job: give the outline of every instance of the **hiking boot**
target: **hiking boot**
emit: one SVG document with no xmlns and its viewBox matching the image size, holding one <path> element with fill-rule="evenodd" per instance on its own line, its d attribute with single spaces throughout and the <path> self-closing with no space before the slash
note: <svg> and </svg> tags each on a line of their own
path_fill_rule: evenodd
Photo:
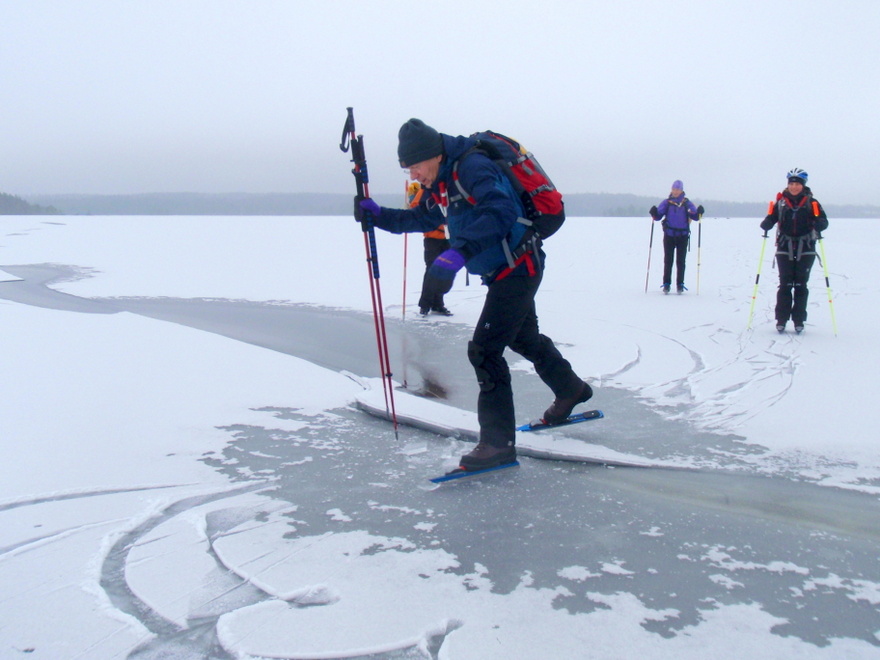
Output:
<svg viewBox="0 0 880 660">
<path fill-rule="evenodd" d="M 670 293 L 671 287 L 672 286 L 668 283 L 664 283 L 661 288 L 662 288 L 663 293 L 666 294 Z"/>
<path fill-rule="evenodd" d="M 677 290 L 678 294 L 683 294 L 688 289 L 682 284 L 678 284 L 677 286 Z"/>
<path fill-rule="evenodd" d="M 802 333 L 804 329 L 804 325 L 800 324 L 795 324 L 794 329 L 797 334 L 801 334 Z"/>
<path fill-rule="evenodd" d="M 580 403 L 585 402 L 591 398 L 593 393 L 592 388 L 584 381 L 583 386 L 577 394 L 566 398 L 557 398 L 544 413 L 542 420 L 549 425 L 559 424 L 565 421 L 572 412 L 573 408 Z"/>
<path fill-rule="evenodd" d="M 777 322 L 776 329 L 780 334 L 784 332 L 786 326 L 786 322 Z"/>
<path fill-rule="evenodd" d="M 426 307 L 421 307 L 418 313 L 422 316 L 427 316 L 430 312 L 430 308 Z"/>
<path fill-rule="evenodd" d="M 480 442 L 471 452 L 462 456 L 460 462 L 460 467 L 465 470 L 469 471 L 485 469 L 511 463 L 516 460 L 516 451 L 515 446 L 499 447 Z"/>
<path fill-rule="evenodd" d="M 431 310 L 436 314 L 444 316 L 451 316 L 454 314 L 444 306 L 439 307 L 435 307 Z"/>
</svg>

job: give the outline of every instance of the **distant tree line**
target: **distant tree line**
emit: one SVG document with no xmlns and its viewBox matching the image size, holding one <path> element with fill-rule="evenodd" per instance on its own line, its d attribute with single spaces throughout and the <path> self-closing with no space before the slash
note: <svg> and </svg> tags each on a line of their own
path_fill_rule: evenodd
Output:
<svg viewBox="0 0 880 660">
<path fill-rule="evenodd" d="M 17 200 L 19 209 L 27 208 L 32 210 L 6 211 L 4 203 L 2 213 L 61 213 L 71 215 L 253 215 L 258 216 L 295 215 L 349 215 L 352 211 L 352 195 L 337 193 L 248 193 L 222 194 L 181 193 L 152 193 L 123 195 L 30 195 L 30 204 L 20 199 L 4 194 L 3 198 Z M 647 217 L 649 208 L 661 198 L 626 194 L 596 193 L 579 193 L 564 195 L 567 215 L 574 217 Z M 766 213 L 767 202 L 733 202 L 704 199 L 693 197 L 692 201 L 705 207 L 707 217 L 740 217 L 763 218 Z M 824 204 L 830 217 L 847 218 L 880 218 L 880 206 Z M 382 206 L 403 207 L 403 195 L 377 194 L 375 198 Z"/>
<path fill-rule="evenodd" d="M 0 215 L 57 215 L 61 212 L 52 206 L 44 207 L 28 203 L 22 198 L 5 193 L 0 193 Z"/>
</svg>

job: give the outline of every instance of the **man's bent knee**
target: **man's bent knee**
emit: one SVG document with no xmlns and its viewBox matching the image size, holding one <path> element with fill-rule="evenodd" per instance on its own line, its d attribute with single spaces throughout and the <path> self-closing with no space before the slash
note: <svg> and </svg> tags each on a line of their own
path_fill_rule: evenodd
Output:
<svg viewBox="0 0 880 660">
<path fill-rule="evenodd" d="M 496 380 L 487 368 L 486 353 L 485 348 L 473 341 L 468 342 L 468 359 L 474 368 L 481 391 L 486 392 L 492 391 L 496 385 Z"/>
</svg>

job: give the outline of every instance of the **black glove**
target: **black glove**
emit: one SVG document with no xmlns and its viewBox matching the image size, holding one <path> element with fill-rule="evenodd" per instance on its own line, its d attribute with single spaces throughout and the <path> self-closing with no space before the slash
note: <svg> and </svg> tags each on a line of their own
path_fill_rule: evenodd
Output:
<svg viewBox="0 0 880 660">
<path fill-rule="evenodd" d="M 436 296 L 444 295 L 450 291 L 456 274 L 465 264 L 467 260 L 461 250 L 449 249 L 439 255 L 428 269 L 423 282 L 423 297 L 433 300 Z"/>
<path fill-rule="evenodd" d="M 704 207 L 701 205 L 700 204 L 697 208 L 697 212 L 698 216 L 702 216 L 704 213 Z"/>
<path fill-rule="evenodd" d="M 429 300 L 437 299 L 438 296 L 442 296 L 446 294 L 451 290 L 454 280 L 453 278 L 446 279 L 432 276 L 429 272 L 424 279 L 422 290 L 422 297 Z"/>
<path fill-rule="evenodd" d="M 381 207 L 371 198 L 363 198 L 359 196 L 354 196 L 354 217 L 356 221 L 361 223 L 365 220 L 364 211 L 371 213 L 374 218 L 378 218 L 381 214 Z"/>
<path fill-rule="evenodd" d="M 657 206 L 655 205 L 650 208 L 649 211 L 650 216 L 655 220 L 659 219 L 659 212 Z"/>
</svg>

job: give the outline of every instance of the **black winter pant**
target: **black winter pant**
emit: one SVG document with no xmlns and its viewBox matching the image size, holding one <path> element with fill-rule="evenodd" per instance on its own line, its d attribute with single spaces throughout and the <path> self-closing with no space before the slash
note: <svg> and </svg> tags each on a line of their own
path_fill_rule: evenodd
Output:
<svg viewBox="0 0 880 660">
<path fill-rule="evenodd" d="M 790 319 L 797 325 L 803 325 L 807 318 L 807 305 L 809 293 L 807 285 L 812 267 L 815 260 L 816 254 L 802 254 L 799 259 L 792 259 L 786 254 L 776 254 L 780 282 L 777 294 L 777 301 L 775 312 L 777 323 L 784 324 Z"/>
<path fill-rule="evenodd" d="M 672 282 L 671 277 L 673 265 L 673 260 L 675 260 L 677 271 L 676 284 L 681 287 L 684 283 L 685 265 L 686 254 L 689 238 L 687 234 L 680 236 L 671 236 L 664 234 L 663 244 L 664 248 L 664 269 L 663 284 L 668 286 Z"/>
<path fill-rule="evenodd" d="M 468 357 L 475 370 L 480 387 L 477 410 L 480 427 L 480 442 L 499 447 L 512 446 L 515 442 L 515 416 L 510 372 L 503 354 L 506 346 L 532 362 L 540 378 L 549 386 L 556 398 L 572 396 L 578 392 L 582 382 L 549 338 L 539 333 L 534 297 L 541 283 L 542 273 L 531 276 L 510 276 L 489 285 L 485 303 L 468 349 Z"/>
<path fill-rule="evenodd" d="M 425 284 L 427 277 L 427 271 L 438 256 L 450 247 L 449 241 L 445 239 L 425 237 L 423 240 L 424 246 L 424 257 L 426 268 L 423 278 L 422 291 L 418 304 L 421 309 L 438 309 L 444 307 L 444 294 L 438 293 L 431 295 L 425 293 L 426 288 Z"/>
</svg>

